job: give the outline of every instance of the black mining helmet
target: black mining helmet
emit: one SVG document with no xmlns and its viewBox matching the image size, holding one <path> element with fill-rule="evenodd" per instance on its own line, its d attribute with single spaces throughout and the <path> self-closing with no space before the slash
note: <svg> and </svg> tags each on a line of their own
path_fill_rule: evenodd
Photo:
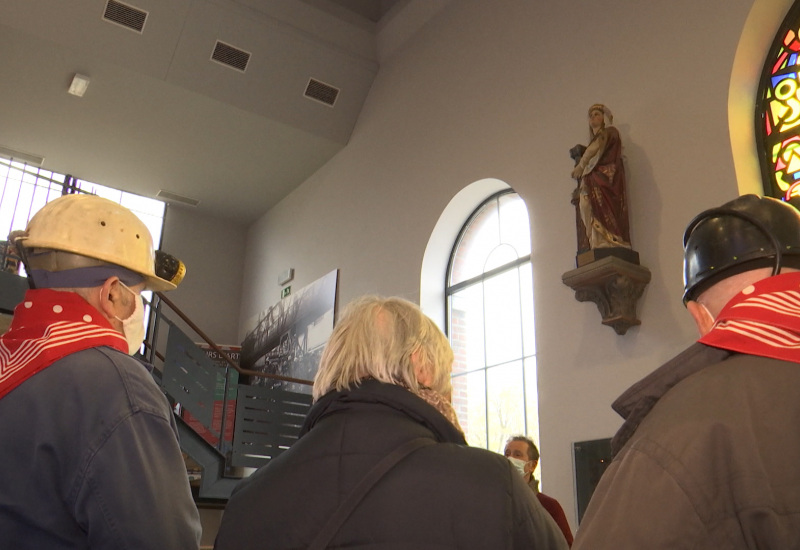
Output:
<svg viewBox="0 0 800 550">
<path fill-rule="evenodd" d="M 778 275 L 783 265 L 800 268 L 800 212 L 789 203 L 777 199 L 749 194 L 739 197 L 717 208 L 712 208 L 701 213 L 690 222 L 684 234 L 684 306 L 688 301 L 695 300 L 704 291 L 723 279 L 749 270 L 764 267 L 773 267 L 772 275 Z"/>
</svg>

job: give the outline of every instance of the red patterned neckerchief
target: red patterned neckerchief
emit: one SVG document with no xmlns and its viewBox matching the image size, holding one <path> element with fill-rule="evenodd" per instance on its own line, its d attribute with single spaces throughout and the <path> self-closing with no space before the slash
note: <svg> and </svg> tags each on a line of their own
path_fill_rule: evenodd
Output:
<svg viewBox="0 0 800 550">
<path fill-rule="evenodd" d="M 710 332 L 698 340 L 701 343 L 715 347 L 737 352 L 800 363 L 800 272 L 792 272 L 763 279 L 737 293 L 725 306 L 717 318 Z"/>
<path fill-rule="evenodd" d="M 0 337 L 0 399 L 30 377 L 39 372 L 61 358 L 81 350 L 102 346 L 108 346 L 127 354 L 128 345 L 123 335 L 114 329 L 102 314 L 76 293 L 45 289 L 27 291 L 25 298 L 16 308 L 9 330 Z"/>
</svg>

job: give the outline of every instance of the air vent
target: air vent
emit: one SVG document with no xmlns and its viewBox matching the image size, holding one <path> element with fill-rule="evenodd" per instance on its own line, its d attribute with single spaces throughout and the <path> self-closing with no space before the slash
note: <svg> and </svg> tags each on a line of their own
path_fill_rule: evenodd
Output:
<svg viewBox="0 0 800 550">
<path fill-rule="evenodd" d="M 332 107 L 336 101 L 340 90 L 334 87 L 317 80 L 311 78 L 303 95 L 308 98 L 325 104 Z"/>
<path fill-rule="evenodd" d="M 142 33 L 148 13 L 142 10 L 116 0 L 108 0 L 103 17 L 104 20 L 124 27 L 137 32 Z"/>
<path fill-rule="evenodd" d="M 178 194 L 163 190 L 159 190 L 156 196 L 162 199 L 173 202 L 177 202 L 191 206 L 195 207 L 200 204 L 200 200 L 182 196 Z"/>
<path fill-rule="evenodd" d="M 42 167 L 44 161 L 44 157 L 21 152 L 6 147 L 0 146 L 0 157 L 4 157 L 14 161 L 22 162 L 29 166 Z"/>
<path fill-rule="evenodd" d="M 246 70 L 251 54 L 221 41 L 217 41 L 212 54 L 211 59 L 219 63 L 243 72 Z"/>
</svg>

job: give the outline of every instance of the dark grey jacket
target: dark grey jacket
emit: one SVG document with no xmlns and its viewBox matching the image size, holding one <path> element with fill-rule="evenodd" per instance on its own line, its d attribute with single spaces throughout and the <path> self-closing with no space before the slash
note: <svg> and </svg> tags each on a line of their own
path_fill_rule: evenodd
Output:
<svg viewBox="0 0 800 550">
<path fill-rule="evenodd" d="M 305 549 L 345 496 L 372 466 L 406 441 L 422 436 L 437 443 L 421 448 L 399 463 L 371 490 L 333 540 L 330 548 L 435 549 L 567 549 L 563 535 L 507 460 L 499 454 L 466 446 L 463 436 L 433 407 L 402 387 L 367 380 L 357 389 L 325 395 L 312 407 L 300 439 L 293 446 L 239 485 L 226 508 L 217 540 L 217 550 L 286 549 Z"/>
<path fill-rule="evenodd" d="M 800 547 L 800 364 L 729 352 L 697 343 L 622 394 L 613 407 L 626 419 L 613 444 L 619 451 L 599 483 L 575 538 L 573 550 L 598 549 L 789 549 Z"/>
<path fill-rule="evenodd" d="M 30 378 L 0 400 L 0 547 L 16 550 L 102 549 L 163 550 L 198 548 L 201 523 L 191 495 L 171 408 L 142 362 L 105 346 L 77 352 L 59 360 Z"/>
</svg>

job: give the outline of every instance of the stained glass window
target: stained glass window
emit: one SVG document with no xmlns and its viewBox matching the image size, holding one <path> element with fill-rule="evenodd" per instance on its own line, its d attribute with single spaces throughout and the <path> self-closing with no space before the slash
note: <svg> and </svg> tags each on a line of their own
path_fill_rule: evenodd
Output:
<svg viewBox="0 0 800 550">
<path fill-rule="evenodd" d="M 765 195 L 786 199 L 800 196 L 800 56 L 800 2 L 795 2 L 784 20 L 767 56 L 759 87 L 759 100 L 756 112 L 756 129 Z"/>
</svg>

